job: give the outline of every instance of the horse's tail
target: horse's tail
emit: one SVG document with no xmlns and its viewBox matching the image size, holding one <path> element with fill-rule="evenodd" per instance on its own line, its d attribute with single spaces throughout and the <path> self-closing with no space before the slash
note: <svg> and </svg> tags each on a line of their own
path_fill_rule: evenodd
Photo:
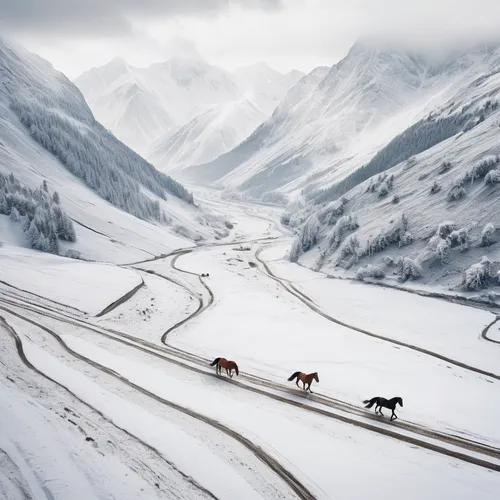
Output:
<svg viewBox="0 0 500 500">
<path fill-rule="evenodd" d="M 365 408 L 371 408 L 376 402 L 379 398 L 380 397 L 375 397 L 370 400 L 364 400 L 363 403 L 364 404 L 366 405 Z"/>
<path fill-rule="evenodd" d="M 213 366 L 218 363 L 221 358 L 220 357 L 216 357 L 218 358 L 215 358 L 213 362 L 209 365 L 212 366 Z"/>
<path fill-rule="evenodd" d="M 234 365 L 236 374 L 237 376 L 239 375 L 239 371 L 238 366 L 236 363 Z"/>
<path fill-rule="evenodd" d="M 288 378 L 288 381 L 291 381 L 299 376 L 301 372 L 299 371 L 295 372 Z"/>
</svg>

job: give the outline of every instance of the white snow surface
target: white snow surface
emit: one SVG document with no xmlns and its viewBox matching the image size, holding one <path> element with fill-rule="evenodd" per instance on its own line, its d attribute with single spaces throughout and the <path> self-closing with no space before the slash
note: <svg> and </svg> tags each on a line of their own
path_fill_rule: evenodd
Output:
<svg viewBox="0 0 500 500">
<path fill-rule="evenodd" d="M 400 419 L 495 446 L 500 444 L 496 395 L 498 382 L 437 359 L 375 340 L 324 320 L 249 263 L 257 263 L 254 252 L 263 245 L 269 247 L 260 254 L 276 271 L 302 288 L 315 302 L 333 315 L 338 313 L 329 297 L 343 297 L 342 319 L 383 330 L 386 336 L 418 342 L 427 348 L 494 370 L 494 354 L 487 353 L 477 335 L 490 314 L 459 306 L 447 311 L 440 300 L 417 301 L 418 311 L 431 311 L 437 321 L 424 320 L 422 327 L 412 326 L 413 296 L 390 290 L 390 295 L 378 295 L 379 290 L 365 284 L 356 285 L 360 291 L 350 291 L 351 284 L 332 280 L 281 261 L 287 238 L 276 241 L 200 247 L 177 258 L 174 270 L 171 257 L 137 265 L 155 271 L 172 280 L 128 268 L 115 270 L 145 279 L 145 286 L 124 304 L 91 324 L 122 331 L 158 346 L 162 333 L 194 309 L 189 297 L 197 293 L 206 305 L 209 297 L 196 274 L 211 273 L 204 281 L 215 295 L 213 305 L 168 335 L 166 344 L 202 356 L 203 363 L 185 362 L 169 350 L 165 358 L 151 355 L 151 347 L 129 341 L 118 342 L 86 327 L 83 316 L 73 313 L 71 321 L 55 307 L 50 317 L 40 308 L 22 309 L 22 294 L 0 294 L 1 314 L 20 337 L 28 361 L 108 419 L 106 426 L 87 414 L 84 435 L 94 439 L 75 460 L 65 459 L 83 438 L 77 428 L 71 436 L 72 424 L 51 411 L 56 401 L 65 401 L 53 391 L 43 393 L 36 389 L 41 377 L 31 372 L 29 386 L 38 399 L 37 405 L 21 403 L 26 398 L 16 384 L 27 381 L 26 368 L 21 369 L 12 338 L 2 334 L 0 347 L 12 350 L 0 367 L 12 380 L 5 402 L 13 402 L 1 419 L 10 441 L 0 431 L 0 443 L 8 463 L 15 462 L 18 476 L 0 476 L 3 490 L 15 492 L 19 481 L 35 494 L 46 479 L 56 479 L 49 489 L 54 499 L 65 498 L 66 492 L 79 487 L 88 498 L 107 494 L 122 498 L 208 498 L 207 491 L 219 498 L 297 498 L 290 488 L 249 450 L 220 430 L 186 415 L 187 410 L 213 419 L 261 448 L 305 485 L 316 498 L 397 498 L 404 489 L 407 499 L 430 497 L 438 490 L 443 497 L 494 499 L 500 486 L 498 473 L 280 402 L 215 376 L 208 360 L 221 356 L 236 360 L 242 372 L 287 385 L 292 392 L 269 388 L 269 393 L 317 406 L 285 379 L 295 370 L 319 371 L 320 384 L 313 383 L 313 391 L 362 407 L 360 401 L 378 395 L 402 395 L 405 405 L 397 410 Z M 278 235 L 273 221 L 278 214 L 275 208 L 217 201 L 216 193 L 210 193 L 205 203 L 214 211 L 229 206 L 239 241 Z M 25 460 L 51 437 L 58 425 L 67 430 L 57 434 L 56 458 L 67 462 L 59 471 L 43 452 L 36 457 L 37 479 L 33 479 L 32 461 Z M 45 283 L 44 296 L 56 288 L 78 288 L 82 274 L 65 273 L 57 284 Z M 33 320 L 56 332 L 72 351 L 66 351 L 50 334 L 25 320 Z M 456 345 L 452 345 L 452 331 L 441 332 L 445 316 L 453 313 Z M 119 440 L 119 451 L 105 443 L 120 429 L 130 433 Z M 388 302 L 397 303 L 397 314 L 384 314 L 379 311 Z M 78 266 L 100 265 L 104 279 L 115 266 L 74 262 Z M 382 418 L 372 424 L 382 429 L 399 428 Z M 39 429 L 35 440 L 20 432 L 20 428 Z M 14 420 L 17 412 L 23 412 L 22 428 Z M 128 484 L 118 478 L 131 468 Z M 137 446 L 154 447 L 147 453 L 138 453 Z M 474 394 L 474 404 L 457 394 Z M 149 308 L 147 323 L 140 311 Z M 356 480 L 352 472 L 363 475 L 364 481 Z M 11 247 L 6 243 L 1 251 L 8 252 Z M 20 444 L 16 453 L 11 441 Z M 35 270 L 25 276 L 38 277 Z"/>
<path fill-rule="evenodd" d="M 108 264 L 84 262 L 22 248 L 5 245 L 0 248 L 0 280 L 12 286 L 93 315 L 97 314 L 107 306 L 140 284 L 142 279 L 139 273 Z"/>
<path fill-rule="evenodd" d="M 196 188 L 203 210 L 169 196 L 163 206 L 178 225 L 209 240 L 198 246 L 165 228 L 134 218 L 108 204 L 67 172 L 53 156 L 34 142 L 9 109 L 8 93 L 0 91 L 0 169 L 14 172 L 21 182 L 36 188 L 44 179 L 60 193 L 62 206 L 75 221 L 78 242 L 63 247 L 79 249 L 91 263 L 27 250 L 23 232 L 5 216 L 0 217 L 0 279 L 11 285 L 0 285 L 0 497 L 63 500 L 69 498 L 172 499 L 291 499 L 299 496 L 260 456 L 265 456 L 284 469 L 283 474 L 296 479 L 309 491 L 305 498 L 400 499 L 441 498 L 491 500 L 498 498 L 499 472 L 403 440 L 405 436 L 436 445 L 442 452 L 458 449 L 444 438 L 466 438 L 474 449 L 460 447 L 458 452 L 497 466 L 500 462 L 497 344 L 481 338 L 481 330 L 495 318 L 490 312 L 362 283 L 335 280 L 283 260 L 293 236 L 277 222 L 283 210 L 267 205 L 221 199 L 224 193 Z M 428 199 L 423 194 L 411 197 L 409 220 L 416 235 L 426 235 L 448 211 L 439 197 L 430 213 L 422 214 Z M 78 96 L 76 89 L 35 56 L 23 56 L 22 71 L 36 83 Z M 468 224 L 480 226 L 498 199 L 482 184 L 472 182 L 466 200 L 472 214 Z M 464 149 L 464 162 L 477 160 L 472 144 L 483 137 L 495 152 L 491 115 L 454 143 L 455 150 Z M 184 82 L 199 82 L 199 61 L 177 60 L 152 68 L 166 82 L 175 74 Z M 394 423 L 363 408 L 363 400 L 376 396 L 404 398 Z M 439 165 L 437 148 L 416 160 L 424 165 L 420 174 L 405 165 L 395 166 L 397 188 L 414 176 L 432 172 Z M 377 94 L 390 115 L 408 95 L 392 95 L 374 76 L 376 89 L 364 106 L 377 105 Z M 325 314 L 387 338 L 374 338 L 326 319 L 285 289 L 292 284 Z M 390 221 L 392 210 L 383 200 L 367 204 L 362 226 L 376 228 L 376 218 Z M 221 356 L 237 361 L 241 374 L 230 380 L 216 376 L 210 360 Z M 313 397 L 286 380 L 296 370 L 319 373 L 319 383 L 312 384 Z M 101 318 L 89 318 L 141 283 L 146 283 L 134 295 Z M 468 88 L 471 98 L 496 88 L 493 75 Z M 283 281 L 279 283 L 267 275 L 255 252 L 262 249 L 259 255 Z M 315 246 L 301 259 L 311 266 L 321 251 Z M 306 90 L 287 96 L 298 108 Z M 429 354 L 393 343 L 392 339 L 427 349 Z M 230 235 L 221 232 L 221 220 L 234 225 Z M 329 77 L 319 68 L 313 88 Z M 499 341 L 498 322 L 490 330 L 490 339 Z M 398 68 L 407 68 L 409 61 L 397 54 Z M 190 319 L 171 331 L 162 345 L 164 333 L 184 319 Z M 408 93 L 417 80 L 405 76 Z M 361 208 L 361 195 L 348 203 Z M 297 221 L 304 215 L 303 208 L 294 210 Z M 467 212 L 462 206 L 452 213 L 456 217 Z M 174 249 L 190 250 L 160 258 Z M 489 446 L 488 453 L 478 451 L 478 444 Z M 438 147 L 451 152 L 452 141 Z M 453 77 L 460 68 L 451 67 L 446 70 Z M 478 248 L 462 253 L 464 261 Z M 327 406 L 321 396 L 339 405 Z M 483 199 L 482 212 L 475 200 Z M 493 372 L 492 377 L 473 369 Z"/>
</svg>

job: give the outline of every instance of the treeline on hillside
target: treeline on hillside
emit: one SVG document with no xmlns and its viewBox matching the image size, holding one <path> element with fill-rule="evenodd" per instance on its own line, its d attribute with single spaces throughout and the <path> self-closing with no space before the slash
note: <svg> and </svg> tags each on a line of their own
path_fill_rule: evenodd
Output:
<svg viewBox="0 0 500 500">
<path fill-rule="evenodd" d="M 41 104 L 36 99 L 13 99 L 12 108 L 22 122 L 29 130 L 32 137 L 62 162 L 69 171 L 84 181 L 88 186 L 113 205 L 143 220 L 153 219 L 162 222 L 167 220 L 158 200 L 152 200 L 140 190 L 145 188 L 161 198 L 166 199 L 165 191 L 193 204 L 193 196 L 180 184 L 168 176 L 159 172 L 150 164 L 123 144 L 96 122 L 91 125 L 85 124 L 63 114 L 57 110 Z"/>
<path fill-rule="evenodd" d="M 56 254 L 59 254 L 59 240 L 74 242 L 76 238 L 73 222 L 60 206 L 60 200 L 58 192 L 50 193 L 45 180 L 39 188 L 34 190 L 21 184 L 12 173 L 7 176 L 0 174 L 0 214 L 10 216 L 11 220 L 22 225 L 23 230 L 26 234 L 31 247 L 35 249 Z"/>
<path fill-rule="evenodd" d="M 316 205 L 337 199 L 359 184 L 373 176 L 389 169 L 401 162 L 409 159 L 413 156 L 426 150 L 462 131 L 466 132 L 485 119 L 485 114 L 495 109 L 499 105 L 496 101 L 492 103 L 488 101 L 485 105 L 471 112 L 464 108 L 458 113 L 451 115 L 437 118 L 431 114 L 425 119 L 418 122 L 393 139 L 366 164 L 341 181 L 318 193 L 312 193 L 310 197 Z"/>
</svg>

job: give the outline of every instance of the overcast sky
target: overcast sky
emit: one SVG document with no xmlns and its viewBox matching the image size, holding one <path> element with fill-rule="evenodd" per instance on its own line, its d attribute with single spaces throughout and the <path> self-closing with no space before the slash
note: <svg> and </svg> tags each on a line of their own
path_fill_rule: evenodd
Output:
<svg viewBox="0 0 500 500">
<path fill-rule="evenodd" d="M 102 65 L 118 55 L 137 67 L 168 59 L 171 54 L 198 52 L 210 62 L 231 69 L 237 66 L 263 61 L 282 71 L 295 68 L 307 71 L 320 64 L 331 65 L 343 57 L 356 38 L 376 35 L 440 50 L 500 33 L 500 0 L 186 0 L 0 0 L 0 34 L 19 42 L 49 60 L 56 68 L 73 77 L 92 67 Z"/>
</svg>

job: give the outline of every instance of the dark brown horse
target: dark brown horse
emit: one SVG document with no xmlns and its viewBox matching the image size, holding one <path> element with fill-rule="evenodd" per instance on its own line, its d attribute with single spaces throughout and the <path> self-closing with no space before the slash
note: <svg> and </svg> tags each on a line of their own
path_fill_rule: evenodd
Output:
<svg viewBox="0 0 500 500">
<path fill-rule="evenodd" d="M 384 416 L 381 410 L 382 406 L 389 409 L 393 411 L 390 418 L 391 421 L 397 419 L 395 412 L 396 405 L 398 404 L 403 408 L 403 399 L 400 397 L 395 397 L 389 400 L 382 397 L 375 397 L 370 400 L 362 401 L 366 405 L 365 408 L 371 408 L 375 403 L 375 414 L 380 413 L 380 415 Z"/>
<path fill-rule="evenodd" d="M 227 375 L 231 378 L 233 377 L 232 371 L 235 370 L 237 376 L 239 374 L 239 370 L 237 364 L 233 361 L 229 361 L 225 358 L 219 357 L 214 359 L 210 366 L 216 365 L 216 373 L 221 374 L 222 367 L 226 370 Z"/>
<path fill-rule="evenodd" d="M 291 375 L 288 379 L 288 381 L 293 381 L 291 380 L 296 379 L 296 384 L 299 388 L 299 379 L 303 384 L 303 390 L 308 391 L 312 393 L 310 388 L 312 381 L 315 380 L 319 383 L 318 373 L 316 372 L 308 374 L 298 371 Z M 306 385 L 308 386 L 306 390 Z"/>
</svg>

